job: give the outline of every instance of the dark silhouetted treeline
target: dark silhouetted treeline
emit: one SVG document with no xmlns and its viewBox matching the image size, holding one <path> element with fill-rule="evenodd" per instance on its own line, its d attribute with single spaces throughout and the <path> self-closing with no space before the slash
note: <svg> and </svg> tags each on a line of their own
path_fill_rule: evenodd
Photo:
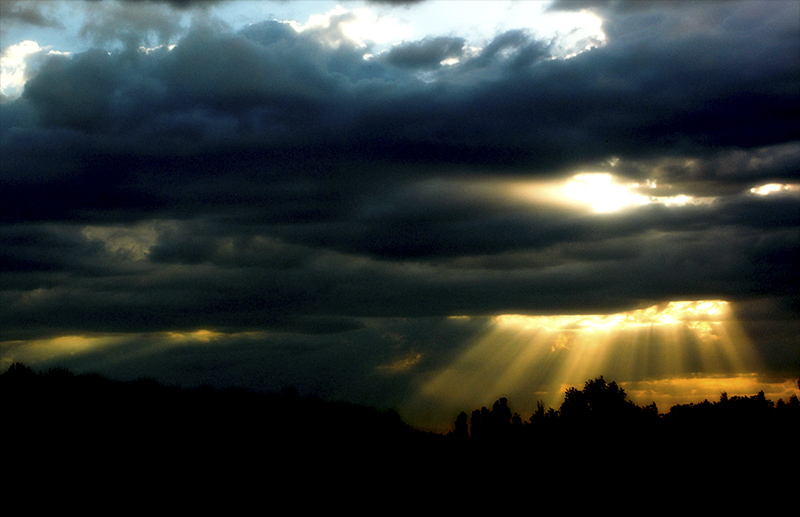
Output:
<svg viewBox="0 0 800 517">
<path fill-rule="evenodd" d="M 662 415 L 654 404 L 639 406 L 629 400 L 625 391 L 614 382 L 608 382 L 602 376 L 586 382 L 582 389 L 568 388 L 559 409 L 547 408 L 540 402 L 531 417 L 524 418 L 512 410 L 506 398 L 500 398 L 490 408 L 484 407 L 459 414 L 449 435 L 450 439 L 479 454 L 500 447 L 527 452 L 549 461 L 589 457 L 609 461 L 635 462 L 652 465 L 702 458 L 735 462 L 742 458 L 768 457 L 774 460 L 792 458 L 797 459 L 800 433 L 800 404 L 796 395 L 776 402 L 766 399 L 763 391 L 753 396 L 728 396 L 723 392 L 718 401 L 676 405 Z"/>
<path fill-rule="evenodd" d="M 502 397 L 491 406 L 458 414 L 452 431 L 446 434 L 423 433 L 404 423 L 397 413 L 301 396 L 290 390 L 274 394 L 255 393 L 243 389 L 183 388 L 164 386 L 152 380 L 115 381 L 93 374 L 74 374 L 61 368 L 38 373 L 18 362 L 0 375 L 0 400 L 2 404 L 2 442 L 6 448 L 5 465 L 11 457 L 24 464 L 92 465 L 94 469 L 162 469 L 162 474 L 180 472 L 183 476 L 206 472 L 242 472 L 243 466 L 262 472 L 273 471 L 286 475 L 339 476 L 344 465 L 360 465 L 362 475 L 404 467 L 419 469 L 445 468 L 439 475 L 458 476 L 476 469 L 486 473 L 499 466 L 539 465 L 558 466 L 564 475 L 576 464 L 662 466 L 692 461 L 715 462 L 762 458 L 765 452 L 790 461 L 796 460 L 800 421 L 800 405 L 796 396 L 775 402 L 766 399 L 763 392 L 751 397 L 729 397 L 723 393 L 718 401 L 678 405 L 661 415 L 654 404 L 639 406 L 629 400 L 623 389 L 602 377 L 586 382 L 582 389 L 568 388 L 558 410 L 539 403 L 533 415 L 523 418 Z"/>
</svg>

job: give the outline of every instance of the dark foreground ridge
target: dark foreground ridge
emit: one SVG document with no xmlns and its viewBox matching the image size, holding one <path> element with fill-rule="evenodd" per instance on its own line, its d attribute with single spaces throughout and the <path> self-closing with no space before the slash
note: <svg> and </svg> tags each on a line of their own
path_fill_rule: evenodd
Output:
<svg viewBox="0 0 800 517">
<path fill-rule="evenodd" d="M 796 461 L 800 426 L 800 404 L 796 396 L 776 403 L 765 398 L 763 392 L 751 397 L 728 397 L 723 393 L 718 401 L 674 406 L 664 415 L 653 405 L 641 407 L 628 400 L 623 388 L 602 378 L 587 381 L 582 389 L 569 388 L 559 409 L 539 407 L 529 418 L 520 417 L 502 397 L 490 408 L 484 407 L 457 415 L 452 432 L 442 435 L 418 431 L 403 422 L 397 413 L 307 397 L 289 391 L 276 394 L 253 393 L 242 389 L 185 389 L 161 385 L 149 379 L 122 383 L 93 374 L 76 375 L 61 368 L 38 374 L 19 362 L 0 375 L 5 464 L 89 464 L 102 471 L 143 468 L 176 475 L 197 475 L 201 472 L 241 472 L 242 467 L 315 476 L 341 476 L 343 466 L 358 466 L 362 475 L 436 468 L 439 476 L 475 475 L 493 467 L 532 465 L 565 471 L 591 465 L 605 469 L 685 465 L 689 462 L 738 465 L 755 460 Z"/>
<path fill-rule="evenodd" d="M 31 450 L 69 448 L 77 454 L 98 453 L 111 456 L 120 455 L 135 459 L 160 453 L 182 460 L 202 456 L 206 461 L 239 455 L 270 456 L 291 448 L 302 447 L 306 454 L 361 448 L 371 449 L 379 444 L 412 443 L 428 436 L 407 426 L 394 410 L 381 411 L 344 402 L 333 402 L 302 396 L 289 389 L 274 394 L 253 392 L 239 388 L 220 389 L 205 387 L 191 389 L 162 385 L 151 379 L 131 381 L 114 381 L 95 374 L 74 374 L 64 369 L 55 369 L 39 374 L 19 362 L 0 375 L 0 398 L 3 402 L 4 431 L 31 446 Z"/>
</svg>

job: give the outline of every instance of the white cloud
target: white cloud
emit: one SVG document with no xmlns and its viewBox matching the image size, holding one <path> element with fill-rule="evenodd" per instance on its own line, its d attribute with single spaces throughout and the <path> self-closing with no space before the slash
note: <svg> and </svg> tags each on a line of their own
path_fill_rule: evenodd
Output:
<svg viewBox="0 0 800 517">
<path fill-rule="evenodd" d="M 364 47 L 371 43 L 376 43 L 382 45 L 399 42 L 410 37 L 412 33 L 410 26 L 390 16 L 381 16 L 366 8 L 361 8 L 349 10 L 337 5 L 336 8 L 323 14 L 310 16 L 307 22 L 303 24 L 293 21 L 288 22 L 297 32 L 313 31 L 318 33 L 326 42 L 335 47 L 341 44 L 345 39 L 361 47 Z"/>
<path fill-rule="evenodd" d="M 18 96 L 21 92 L 24 86 L 26 79 L 26 57 L 30 55 L 46 49 L 30 39 L 17 44 L 9 46 L 3 53 L 0 59 L 0 92 L 5 95 L 13 97 Z"/>
<path fill-rule="evenodd" d="M 36 41 L 30 40 L 26 40 L 17 44 L 9 46 L 5 50 L 0 57 L 0 93 L 11 98 L 19 96 L 22 92 L 25 84 L 30 76 L 29 66 L 31 58 L 46 51 L 46 55 L 64 54 L 64 53 L 52 50 L 47 46 L 40 46 Z"/>
</svg>

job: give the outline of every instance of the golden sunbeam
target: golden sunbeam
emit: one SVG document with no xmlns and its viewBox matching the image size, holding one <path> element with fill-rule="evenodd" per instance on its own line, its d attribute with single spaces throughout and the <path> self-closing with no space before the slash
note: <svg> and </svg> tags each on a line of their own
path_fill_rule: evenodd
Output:
<svg viewBox="0 0 800 517">
<path fill-rule="evenodd" d="M 487 330 L 469 346 L 452 364 L 428 378 L 419 388 L 417 403 L 426 400 L 437 400 L 440 406 L 455 410 L 490 404 L 499 397 L 522 397 L 520 411 L 531 411 L 538 400 L 555 409 L 559 406 L 566 388 L 582 386 L 585 381 L 602 375 L 624 386 L 628 383 L 714 377 L 737 378 L 758 370 L 758 359 L 751 342 L 735 320 L 728 302 L 720 300 L 671 301 L 624 313 L 544 316 L 509 314 L 487 318 Z M 638 389 L 636 395 L 652 395 L 649 400 L 633 400 L 642 405 L 658 400 L 657 394 Z M 681 384 L 669 384 L 673 388 L 690 389 L 691 382 Z M 658 407 L 663 412 L 670 408 Z"/>
</svg>

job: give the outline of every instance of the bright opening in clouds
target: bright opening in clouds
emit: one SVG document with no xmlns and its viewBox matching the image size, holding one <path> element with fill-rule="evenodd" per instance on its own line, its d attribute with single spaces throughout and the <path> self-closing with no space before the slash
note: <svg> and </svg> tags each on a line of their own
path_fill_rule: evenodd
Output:
<svg viewBox="0 0 800 517">
<path fill-rule="evenodd" d="M 384 45 L 398 42 L 408 39 L 412 33 L 411 27 L 399 20 L 389 16 L 381 16 L 366 8 L 361 8 L 349 10 L 338 4 L 335 9 L 325 13 L 310 16 L 306 23 L 300 23 L 290 20 L 286 21 L 298 32 L 311 31 L 320 33 L 325 41 L 336 48 L 342 42 L 339 38 L 343 37 L 359 47 L 365 47 L 373 43 Z"/>
<path fill-rule="evenodd" d="M 761 196 L 765 196 L 773 194 L 786 193 L 795 193 L 800 192 L 800 185 L 794 184 L 787 184 L 770 183 L 749 189 L 751 193 Z"/>
<path fill-rule="evenodd" d="M 654 182 L 644 185 L 634 182 L 625 182 L 608 173 L 582 173 L 574 176 L 566 182 L 563 192 L 567 199 L 590 207 L 594 212 L 603 213 L 613 212 L 626 208 L 652 204 L 661 204 L 669 206 L 682 205 L 693 203 L 709 202 L 709 199 L 697 199 L 690 195 L 680 194 L 669 196 L 651 194 L 647 191 L 655 191 L 657 187 Z"/>
<path fill-rule="evenodd" d="M 3 49 L 0 58 L 0 93 L 10 97 L 16 97 L 20 95 L 22 91 L 28 76 L 27 72 L 28 66 L 27 59 L 32 55 L 47 51 L 48 47 L 42 47 L 35 41 L 28 40 L 15 44 L 11 45 Z M 50 50 L 49 55 L 57 54 L 58 53 Z"/>
<path fill-rule="evenodd" d="M 641 205 L 648 203 L 648 197 L 633 192 L 634 188 L 638 187 L 638 184 L 620 184 L 615 182 L 612 174 L 602 173 L 583 173 L 575 176 L 564 186 L 564 192 L 567 198 L 590 205 L 595 212 L 612 212 L 627 206 Z"/>
<path fill-rule="evenodd" d="M 729 307 L 727 302 L 718 300 L 699 300 L 697 301 L 675 301 L 627 312 L 607 315 L 578 315 L 544 316 L 501 315 L 494 318 L 501 325 L 516 325 L 529 329 L 542 328 L 550 331 L 575 332 L 588 332 L 614 330 L 623 330 L 637 327 L 682 324 L 695 329 L 700 322 L 721 322 L 720 318 L 728 316 Z"/>
</svg>

